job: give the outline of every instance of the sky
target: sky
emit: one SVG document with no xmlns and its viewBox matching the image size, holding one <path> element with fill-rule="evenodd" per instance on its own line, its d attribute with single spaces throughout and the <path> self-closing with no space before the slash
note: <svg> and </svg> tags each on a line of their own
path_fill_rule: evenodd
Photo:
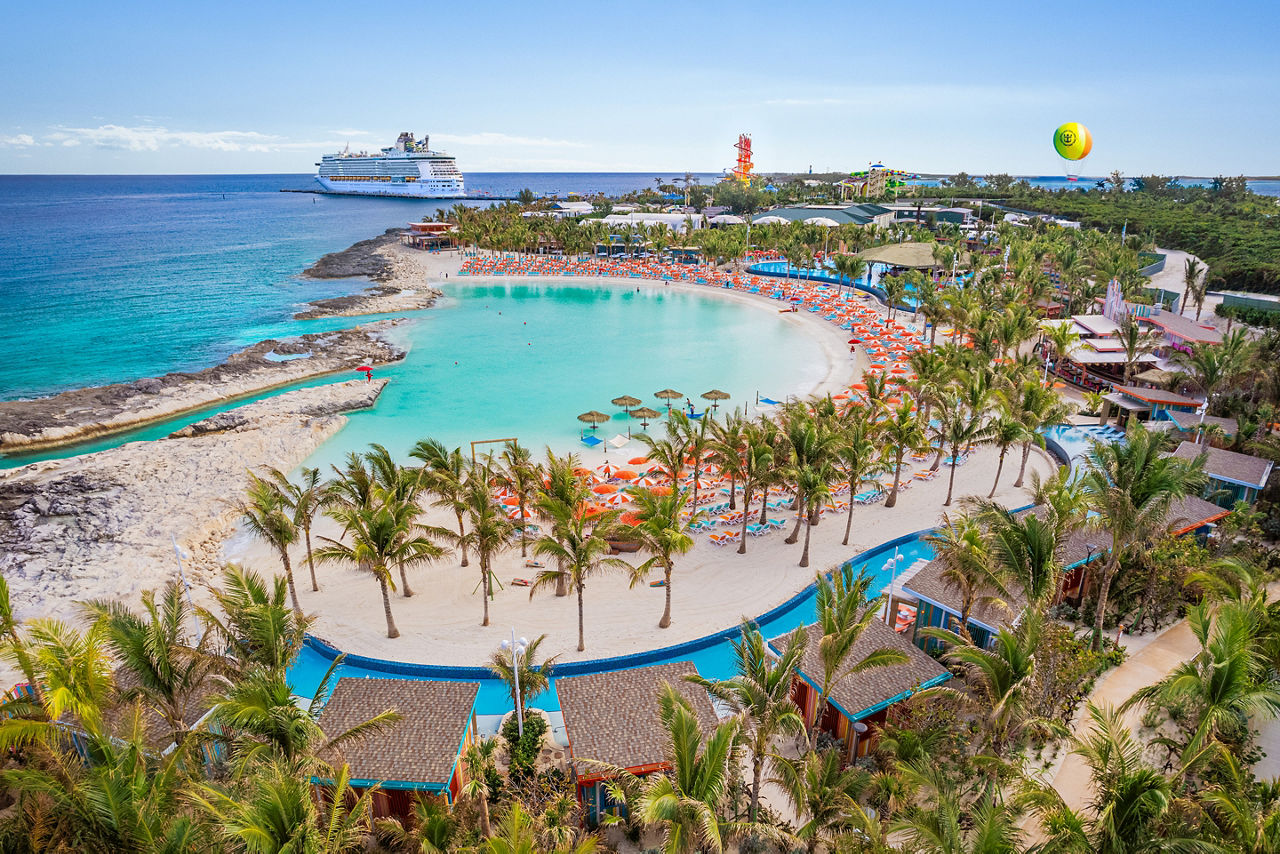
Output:
<svg viewBox="0 0 1280 854">
<path fill-rule="evenodd" d="M 1054 127 L 1069 120 L 1084 123 L 1095 137 L 1084 174 L 1280 174 L 1280 2 L 1265 0 L 1028 3 L 940 2 L 606 2 L 283 2 L 60 2 L 10 4 L 0 74 L 0 173 L 308 173 L 324 152 L 389 146 L 401 130 L 431 135 L 432 147 L 456 155 L 462 171 L 718 171 L 731 165 L 738 133 L 752 134 L 758 171 L 849 171 L 876 161 L 907 171 L 1061 175 L 1051 144 Z"/>
</svg>

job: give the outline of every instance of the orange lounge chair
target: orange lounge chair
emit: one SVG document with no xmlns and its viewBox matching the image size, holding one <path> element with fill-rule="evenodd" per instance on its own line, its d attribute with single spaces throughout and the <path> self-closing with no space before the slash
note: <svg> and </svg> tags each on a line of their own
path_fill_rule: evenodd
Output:
<svg viewBox="0 0 1280 854">
<path fill-rule="evenodd" d="M 511 585 L 515 587 L 531 587 L 532 583 L 529 579 L 521 578 L 512 578 Z"/>
</svg>

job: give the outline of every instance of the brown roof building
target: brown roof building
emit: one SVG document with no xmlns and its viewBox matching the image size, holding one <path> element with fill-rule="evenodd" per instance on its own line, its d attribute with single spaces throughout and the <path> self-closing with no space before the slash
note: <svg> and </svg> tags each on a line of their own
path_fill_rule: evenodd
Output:
<svg viewBox="0 0 1280 854">
<path fill-rule="evenodd" d="M 938 684 L 950 678 L 950 673 L 931 657 L 882 622 L 877 620 L 868 624 L 853 646 L 848 660 L 853 663 L 880 649 L 896 650 L 908 655 L 908 663 L 872 669 L 844 680 L 833 690 L 820 724 L 822 729 L 843 740 L 847 761 L 864 754 L 873 742 L 859 734 L 867 731 L 865 723 L 882 724 L 891 705 L 907 698 L 922 688 Z M 798 677 L 793 685 L 792 698 L 800 708 L 806 721 L 812 722 L 816 716 L 823 671 L 819 648 L 823 630 L 816 624 L 806 628 L 807 642 Z M 785 649 L 789 635 L 771 639 L 770 643 L 778 652 Z"/>
<path fill-rule="evenodd" d="M 409 790 L 443 795 L 452 801 L 463 783 L 458 760 L 476 734 L 474 709 L 480 683 L 399 679 L 342 678 L 338 681 L 318 720 L 321 729 L 331 738 L 390 708 L 403 717 L 388 730 L 342 746 L 338 755 L 326 758 L 333 762 L 347 762 L 354 787 L 363 788 L 377 783 L 385 790 Z M 399 808 L 386 811 L 399 814 Z"/>
<path fill-rule="evenodd" d="M 1228 486 L 1235 486 L 1243 489 L 1227 490 L 1232 493 L 1232 504 L 1237 498 L 1252 502 L 1257 496 L 1257 492 L 1265 487 L 1273 468 L 1273 463 L 1269 460 L 1210 446 L 1203 447 L 1193 442 L 1183 441 L 1173 453 L 1174 457 L 1188 461 L 1196 459 L 1203 452 L 1206 456 L 1204 470 L 1212 482 L 1212 492 Z M 1243 490 L 1250 490 L 1248 495 L 1242 494 Z"/>
</svg>

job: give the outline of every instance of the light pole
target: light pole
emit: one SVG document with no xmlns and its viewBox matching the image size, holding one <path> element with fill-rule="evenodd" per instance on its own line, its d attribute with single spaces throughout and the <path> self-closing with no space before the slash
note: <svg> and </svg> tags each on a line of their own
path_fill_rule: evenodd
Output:
<svg viewBox="0 0 1280 854">
<path fill-rule="evenodd" d="M 886 561 L 885 568 L 890 570 L 891 578 L 891 582 L 888 589 L 888 597 L 886 603 L 885 623 L 893 629 L 893 605 L 894 587 L 900 563 L 905 559 L 905 556 L 900 554 L 899 549 L 895 547 L 894 556 Z"/>
<path fill-rule="evenodd" d="M 519 661 L 526 651 L 529 644 L 525 638 L 516 639 L 514 627 L 512 628 L 510 641 L 504 639 L 501 643 L 501 648 L 510 652 L 515 689 L 516 709 L 518 724 L 518 736 L 523 738 L 523 718 L 522 699 L 519 682 Z"/>
</svg>

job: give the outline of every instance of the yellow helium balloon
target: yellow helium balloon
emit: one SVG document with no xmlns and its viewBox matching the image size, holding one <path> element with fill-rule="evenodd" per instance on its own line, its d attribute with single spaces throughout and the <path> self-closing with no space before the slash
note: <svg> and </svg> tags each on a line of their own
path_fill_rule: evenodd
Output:
<svg viewBox="0 0 1280 854">
<path fill-rule="evenodd" d="M 1089 154 L 1092 146 L 1092 136 L 1085 126 L 1077 122 L 1068 122 L 1057 128 L 1054 134 L 1054 146 L 1058 154 L 1065 159 L 1075 161 L 1081 160 Z"/>
</svg>

